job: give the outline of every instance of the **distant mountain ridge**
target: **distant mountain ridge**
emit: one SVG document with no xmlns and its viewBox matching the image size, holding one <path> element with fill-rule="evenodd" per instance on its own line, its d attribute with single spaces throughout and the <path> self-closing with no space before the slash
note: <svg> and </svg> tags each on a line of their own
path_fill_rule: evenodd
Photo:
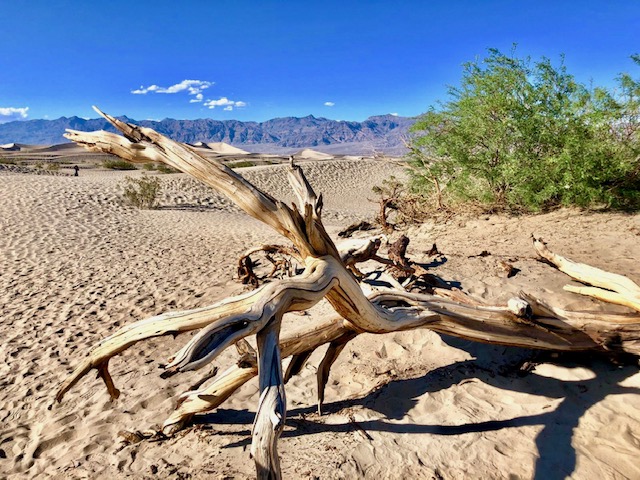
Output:
<svg viewBox="0 0 640 480">
<path fill-rule="evenodd" d="M 302 118 L 294 117 L 276 118 L 262 122 L 206 119 L 190 120 L 165 119 L 160 121 L 138 121 L 125 117 L 118 117 L 127 122 L 151 128 L 177 141 L 193 144 L 198 143 L 223 142 L 252 151 L 283 152 L 309 147 L 330 153 L 359 154 L 371 154 L 376 151 L 391 154 L 403 154 L 405 149 L 402 141 L 415 119 L 390 115 L 373 116 L 362 122 L 332 120 L 310 115 Z M 115 131 L 104 119 L 85 119 L 74 116 L 50 120 L 38 120 L 16 121 L 0 124 L 0 144 L 19 143 L 49 145 L 67 142 L 62 135 L 67 128 L 84 131 L 104 130 Z"/>
</svg>

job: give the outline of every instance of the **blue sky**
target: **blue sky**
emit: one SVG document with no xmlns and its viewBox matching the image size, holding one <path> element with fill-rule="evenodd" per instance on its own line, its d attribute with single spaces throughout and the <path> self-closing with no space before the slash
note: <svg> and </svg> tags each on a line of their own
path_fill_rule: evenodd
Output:
<svg viewBox="0 0 640 480">
<path fill-rule="evenodd" d="M 418 115 L 446 95 L 446 86 L 459 82 L 462 63 L 483 57 L 490 46 L 507 52 L 515 42 L 519 56 L 547 56 L 557 62 L 561 53 L 566 54 L 565 65 L 581 82 L 610 86 L 620 71 L 640 75 L 628 56 L 640 52 L 640 0 L 588 1 L 480 1 L 312 1 L 162 1 L 120 1 L 0 0 L 0 122 L 18 119 L 57 118 L 61 116 L 97 117 L 90 107 L 95 104 L 108 113 L 139 119 L 207 118 L 263 121 L 275 117 L 312 115 L 344 120 L 361 120 L 376 114 Z"/>
</svg>

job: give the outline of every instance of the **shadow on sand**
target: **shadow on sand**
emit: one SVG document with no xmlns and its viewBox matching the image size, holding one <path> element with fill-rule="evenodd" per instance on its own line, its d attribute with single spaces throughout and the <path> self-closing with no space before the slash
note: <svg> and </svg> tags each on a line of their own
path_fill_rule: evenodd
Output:
<svg viewBox="0 0 640 480">
<path fill-rule="evenodd" d="M 359 427 L 367 431 L 380 431 L 407 434 L 457 435 L 466 433 L 496 431 L 505 428 L 538 425 L 543 427 L 536 439 L 538 458 L 533 479 L 563 479 L 572 474 L 576 465 L 576 453 L 572 445 L 573 432 L 584 413 L 610 394 L 640 393 L 640 389 L 621 386 L 621 382 L 639 371 L 637 366 L 617 366 L 605 360 L 586 355 L 563 358 L 561 364 L 566 367 L 583 367 L 592 370 L 595 376 L 592 380 L 565 381 L 533 374 L 522 374 L 518 367 L 522 362 L 535 357 L 535 352 L 523 349 L 480 344 L 443 335 L 443 340 L 450 345 L 468 352 L 476 358 L 437 368 L 418 378 L 393 380 L 362 397 L 325 404 L 323 409 L 326 414 L 337 413 L 349 407 L 362 406 L 380 413 L 389 419 L 399 420 L 416 405 L 420 396 L 442 390 L 470 379 L 475 379 L 502 390 L 538 395 L 561 400 L 557 407 L 538 414 L 518 417 L 512 419 L 455 425 L 399 424 L 378 420 L 328 424 L 317 422 L 305 417 L 316 412 L 316 406 L 289 409 L 287 423 L 296 429 L 283 431 L 283 438 L 326 432 L 352 432 Z M 247 437 L 227 447 L 247 446 L 250 442 L 250 430 L 255 414 L 247 410 L 233 410 L 219 409 L 213 413 L 197 417 L 196 422 L 200 424 L 220 424 L 247 425 L 246 430 L 236 432 Z M 496 357 L 504 361 L 500 364 L 496 364 Z"/>
</svg>

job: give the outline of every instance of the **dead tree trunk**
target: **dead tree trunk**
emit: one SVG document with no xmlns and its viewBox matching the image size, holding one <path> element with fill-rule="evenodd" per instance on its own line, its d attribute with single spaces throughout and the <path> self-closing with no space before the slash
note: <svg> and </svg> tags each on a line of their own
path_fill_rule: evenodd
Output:
<svg viewBox="0 0 640 480">
<path fill-rule="evenodd" d="M 384 333 L 423 327 L 439 332 L 481 342 L 564 351 L 587 350 L 640 355 L 640 315 L 572 312 L 555 308 L 524 294 L 502 306 L 480 305 L 462 293 L 427 295 L 392 289 L 367 296 L 350 270 L 356 261 L 347 254 L 341 255 L 321 223 L 322 197 L 315 194 L 299 167 L 291 164 L 288 178 L 298 198 L 298 205 L 288 206 L 261 191 L 238 174 L 215 160 L 203 158 L 189 147 L 166 138 L 152 130 L 124 123 L 95 109 L 125 136 L 104 132 L 67 132 L 66 137 L 93 151 L 111 153 L 133 162 L 161 162 L 189 174 L 227 196 L 248 214 L 268 225 L 290 240 L 304 271 L 299 275 L 274 281 L 246 294 L 224 300 L 211 306 L 188 311 L 167 313 L 125 326 L 95 347 L 58 389 L 56 398 L 59 402 L 71 387 L 92 369 L 97 369 L 112 397 L 117 398 L 119 394 L 108 372 L 108 360 L 139 341 L 162 335 L 201 329 L 169 362 L 168 371 L 177 372 L 200 368 L 215 359 L 220 352 L 249 335 L 257 334 L 258 352 L 245 352 L 240 363 L 221 374 L 210 386 L 183 394 L 175 411 L 163 426 L 163 432 L 170 434 L 181 428 L 194 414 L 216 408 L 240 386 L 255 375 L 259 376 L 260 398 L 253 430 L 252 453 L 259 478 L 280 478 L 277 442 L 286 417 L 284 383 L 299 370 L 315 349 L 329 342 L 330 347 L 318 371 L 318 402 L 320 407 L 331 366 L 347 343 L 360 333 Z M 637 310 L 640 287 L 622 276 L 611 276 L 600 282 L 603 273 L 571 262 L 550 252 L 539 240 L 534 244 L 542 256 L 570 275 L 599 287 L 598 296 L 610 301 L 612 297 Z M 340 317 L 319 321 L 314 326 L 282 338 L 279 333 L 282 317 L 287 312 L 307 309 L 326 297 Z M 281 370 L 281 357 L 294 356 L 285 376 Z"/>
</svg>

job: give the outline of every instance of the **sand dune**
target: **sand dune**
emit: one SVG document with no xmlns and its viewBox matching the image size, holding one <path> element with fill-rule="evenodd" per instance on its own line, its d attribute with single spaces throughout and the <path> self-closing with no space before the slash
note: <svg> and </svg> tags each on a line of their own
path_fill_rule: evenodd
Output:
<svg viewBox="0 0 640 480">
<path fill-rule="evenodd" d="M 225 155 L 248 155 L 249 152 L 233 146 L 227 143 L 223 142 L 213 142 L 211 143 L 197 142 L 191 145 L 208 153 L 222 154 Z"/>
<path fill-rule="evenodd" d="M 72 154 L 86 154 L 87 152 L 84 148 L 74 143 L 64 143 L 50 146 L 46 146 L 31 150 L 38 153 L 49 153 Z"/>
<path fill-rule="evenodd" d="M 240 155 L 248 154 L 249 152 L 233 146 L 223 142 L 216 142 L 212 143 L 208 143 L 206 144 L 208 148 L 217 153 L 223 154 L 227 154 Z"/>
<path fill-rule="evenodd" d="M 6 144 L 0 145 L 0 149 L 7 151 L 28 151 L 41 148 L 43 147 L 39 145 L 34 145 L 15 143 Z"/>
<path fill-rule="evenodd" d="M 184 175 L 158 175 L 164 188 L 160 210 L 137 210 L 120 204 L 121 184 L 129 172 L 86 170 L 79 177 L 26 175 L 0 170 L 1 191 L 0 280 L 0 478 L 251 478 L 255 471 L 248 450 L 252 420 L 258 399 L 256 382 L 249 382 L 217 411 L 197 421 L 197 426 L 166 442 L 121 446 L 117 431 L 157 427 L 174 408 L 178 394 L 208 375 L 213 366 L 161 380 L 161 365 L 188 340 L 189 335 L 156 339 L 129 349 L 109 364 L 122 397 L 112 403 L 102 383 L 91 375 L 81 381 L 57 407 L 47 410 L 56 386 L 93 344 L 125 324 L 165 311 L 201 307 L 243 290 L 233 279 L 234 261 L 247 247 L 284 240 L 237 210 L 229 201 Z M 640 478 L 640 375 L 636 367 L 617 367 L 595 358 L 557 364 L 544 362 L 527 375 L 519 375 L 512 366 L 532 354 L 523 350 L 476 344 L 420 330 L 380 336 L 363 335 L 347 346 L 333 369 L 326 393 L 326 415 L 315 414 L 315 370 L 323 352 L 314 354 L 301 374 L 287 385 L 288 419 L 279 447 L 284 478 L 592 478 Z M 442 224 L 427 223 L 409 229 L 409 256 L 431 264 L 425 252 L 435 241 L 445 258 L 432 264 L 431 271 L 479 298 L 503 301 L 522 289 L 560 305 L 578 308 L 603 308 L 599 303 L 562 291 L 567 277 L 534 259 L 529 237 L 532 232 L 547 239 L 555 250 L 575 259 L 640 279 L 640 215 L 596 214 L 562 210 L 545 215 L 515 218 L 494 215 Z M 325 224 L 332 235 L 354 221 L 373 216 L 377 208 L 370 189 L 392 174 L 403 177 L 400 167 L 377 161 L 321 161 L 303 165 L 312 185 L 325 196 Z M 293 200 L 283 166 L 244 168 L 241 173 L 279 199 Z M 510 280 L 499 276 L 499 262 L 506 258 L 521 271 Z M 288 315 L 284 331 L 309 321 L 311 316 Z M 236 359 L 229 351 L 214 363 L 222 368 Z M 312 316 L 329 315 L 331 309 L 324 303 L 311 311 Z"/>
<path fill-rule="evenodd" d="M 311 149 L 307 148 L 302 150 L 298 152 L 293 155 L 295 159 L 316 160 L 323 160 L 335 158 L 331 155 L 327 154 Z"/>
</svg>

